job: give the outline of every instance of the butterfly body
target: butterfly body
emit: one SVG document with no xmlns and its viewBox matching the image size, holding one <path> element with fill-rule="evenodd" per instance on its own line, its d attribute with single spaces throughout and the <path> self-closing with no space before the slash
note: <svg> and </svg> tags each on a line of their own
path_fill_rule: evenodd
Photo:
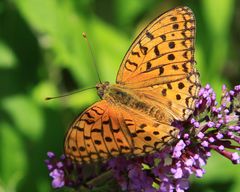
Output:
<svg viewBox="0 0 240 192">
<path fill-rule="evenodd" d="M 69 129 L 66 135 L 64 148 L 66 156 L 80 163 L 89 163 L 99 161 L 105 161 L 113 157 L 121 155 L 134 156 L 140 156 L 160 150 L 166 146 L 176 142 L 179 131 L 176 127 L 172 126 L 173 120 L 186 120 L 193 113 L 199 89 L 200 89 L 199 74 L 196 70 L 194 56 L 195 20 L 192 11 L 187 7 L 178 7 L 167 12 L 154 19 L 140 34 L 133 43 L 124 58 L 118 72 L 116 84 L 111 84 L 107 82 L 97 84 L 96 87 L 101 100 L 91 106 L 78 116 Z"/>
<path fill-rule="evenodd" d="M 150 100 L 150 98 L 148 99 L 144 94 L 138 93 L 135 91 L 118 84 L 114 84 L 112 85 L 108 83 L 110 82 L 106 82 L 102 84 L 97 84 L 98 96 L 99 94 L 100 98 L 106 100 L 109 104 L 110 105 L 115 105 L 116 107 L 120 107 L 130 111 L 133 110 L 141 115 L 141 114 L 149 116 L 149 118 L 152 118 L 159 122 L 164 121 L 166 121 L 166 110 L 168 110 L 169 109 L 164 109 L 164 107 L 157 107 L 157 104 Z M 171 107 L 170 101 L 167 107 Z"/>
</svg>

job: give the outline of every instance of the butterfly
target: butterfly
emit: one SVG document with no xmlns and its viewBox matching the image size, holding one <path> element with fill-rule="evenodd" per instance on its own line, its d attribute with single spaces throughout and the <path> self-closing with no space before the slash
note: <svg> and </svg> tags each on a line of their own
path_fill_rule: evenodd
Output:
<svg viewBox="0 0 240 192">
<path fill-rule="evenodd" d="M 111 84 L 107 82 L 97 84 L 96 88 L 101 100 L 92 105 L 76 118 L 68 130 L 65 139 L 64 147 L 65 155 L 69 158 L 76 161 L 81 164 L 107 160 L 120 155 L 141 156 L 158 151 L 175 141 L 179 131 L 176 127 L 172 126 L 174 120 L 184 121 L 194 112 L 195 104 L 200 87 L 199 74 L 196 70 L 194 56 L 195 32 L 195 20 L 194 15 L 190 8 L 186 7 L 178 7 L 164 13 L 152 21 L 139 35 L 135 40 L 127 52 L 122 62 L 117 75 L 116 84 Z"/>
</svg>

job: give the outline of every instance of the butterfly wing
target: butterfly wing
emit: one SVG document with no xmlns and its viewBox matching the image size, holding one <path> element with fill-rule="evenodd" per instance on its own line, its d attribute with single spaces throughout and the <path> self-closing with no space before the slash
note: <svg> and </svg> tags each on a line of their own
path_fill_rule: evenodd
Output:
<svg viewBox="0 0 240 192">
<path fill-rule="evenodd" d="M 120 120 L 121 119 L 123 123 L 124 121 L 123 126 L 128 130 L 129 130 L 131 138 L 132 138 L 133 148 L 132 154 L 136 156 L 140 156 L 160 150 L 164 147 L 168 145 L 172 144 L 173 141 L 176 141 L 176 138 L 178 134 L 179 130 L 165 122 L 161 122 L 155 119 L 156 118 L 151 118 L 143 113 L 140 112 L 132 109 L 127 108 L 129 109 L 120 108 L 121 114 Z"/>
<path fill-rule="evenodd" d="M 170 143 L 170 141 L 177 132 L 174 127 L 156 122 L 130 110 L 127 110 L 119 106 L 112 105 L 105 100 L 103 100 L 94 104 L 79 116 L 70 127 L 66 135 L 64 148 L 66 156 L 80 163 L 89 163 L 99 161 L 104 161 L 112 157 L 120 155 L 141 155 L 152 152 L 161 148 L 166 144 Z"/>
<path fill-rule="evenodd" d="M 132 145 L 130 135 L 125 133 L 124 127 L 121 127 L 116 113 L 109 105 L 105 99 L 96 103 L 89 108 L 79 116 L 71 126 L 68 131 L 66 135 L 65 142 L 65 148 L 64 146 L 66 156 L 77 161 L 81 163 L 86 163 L 93 162 L 103 159 L 101 160 L 107 159 L 111 156 L 115 156 L 121 153 L 126 153 L 131 151 L 130 149 Z"/>
<path fill-rule="evenodd" d="M 150 101 L 156 101 L 158 106 L 162 109 L 163 108 L 176 119 L 181 120 L 187 119 L 192 112 L 193 111 L 200 86 L 199 79 L 199 75 L 195 67 L 194 53 L 195 29 L 195 19 L 191 10 L 187 7 L 180 7 L 171 10 L 163 14 L 151 22 L 140 34 L 136 39 L 128 51 L 123 60 L 119 70 L 116 83 L 142 93 Z"/>
</svg>

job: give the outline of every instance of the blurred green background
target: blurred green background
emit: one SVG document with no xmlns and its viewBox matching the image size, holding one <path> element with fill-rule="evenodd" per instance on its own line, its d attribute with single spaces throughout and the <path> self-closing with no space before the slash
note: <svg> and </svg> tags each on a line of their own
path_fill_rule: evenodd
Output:
<svg viewBox="0 0 240 192">
<path fill-rule="evenodd" d="M 0 192 L 29 191 L 43 192 L 52 190 L 48 172 L 43 161 L 46 157 L 46 152 L 50 150 L 60 155 L 63 150 L 63 144 L 64 134 L 70 123 L 83 109 L 93 103 L 98 98 L 95 90 L 86 91 L 66 98 L 45 102 L 44 97 L 57 95 L 74 90 L 94 86 L 98 81 L 89 50 L 82 36 L 82 31 L 86 32 L 93 47 L 101 79 L 114 82 L 118 68 L 124 55 L 134 38 L 149 21 L 169 9 L 181 5 L 186 5 L 192 8 L 197 20 L 196 58 L 203 85 L 209 82 L 219 95 L 223 82 L 231 88 L 240 82 L 240 1 L 234 0 L 168 0 L 163 1 L 157 0 L 46 0 L 0 0 L 0 135 Z M 240 192 L 240 166 L 233 166 L 230 162 L 216 153 L 208 162 L 206 175 L 201 179 L 192 178 L 191 191 L 219 191 Z"/>
</svg>

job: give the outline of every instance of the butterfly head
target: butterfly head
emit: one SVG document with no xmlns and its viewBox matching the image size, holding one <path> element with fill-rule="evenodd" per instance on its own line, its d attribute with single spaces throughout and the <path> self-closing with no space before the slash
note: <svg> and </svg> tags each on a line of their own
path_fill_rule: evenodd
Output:
<svg viewBox="0 0 240 192">
<path fill-rule="evenodd" d="M 107 81 L 106 82 L 100 83 L 99 82 L 96 86 L 97 92 L 100 98 L 103 98 L 104 95 L 106 90 L 109 88 L 110 83 Z"/>
</svg>

